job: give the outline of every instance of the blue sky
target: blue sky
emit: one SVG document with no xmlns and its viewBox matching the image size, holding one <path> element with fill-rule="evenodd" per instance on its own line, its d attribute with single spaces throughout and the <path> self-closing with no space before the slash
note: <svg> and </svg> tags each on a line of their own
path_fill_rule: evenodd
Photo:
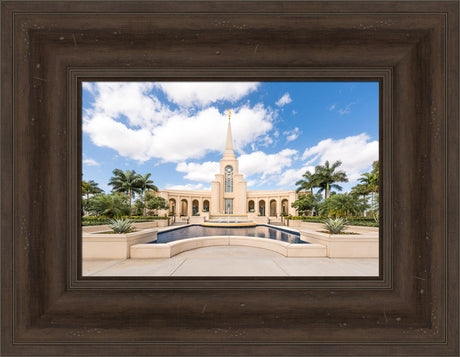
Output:
<svg viewBox="0 0 460 357">
<path fill-rule="evenodd" d="M 313 171 L 315 165 L 341 160 L 350 182 L 342 184 L 344 193 L 356 184 L 361 173 L 369 171 L 373 161 L 378 160 L 378 83 L 374 82 L 145 82 L 84 82 L 83 87 L 83 180 L 95 180 L 106 193 L 112 188 L 107 185 L 114 169 L 133 170 L 141 174 L 152 173 L 151 177 L 159 188 L 198 189 L 209 189 L 225 146 L 228 117 L 227 107 L 232 111 L 231 121 L 235 153 L 240 162 L 240 170 L 248 184 L 248 190 L 296 189 L 295 183 L 306 170 Z"/>
</svg>

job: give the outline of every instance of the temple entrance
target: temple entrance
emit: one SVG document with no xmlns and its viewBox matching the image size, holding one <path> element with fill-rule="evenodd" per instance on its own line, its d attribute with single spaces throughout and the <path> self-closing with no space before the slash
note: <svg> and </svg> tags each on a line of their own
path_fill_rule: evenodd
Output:
<svg viewBox="0 0 460 357">
<path fill-rule="evenodd" d="M 233 199 L 226 199 L 224 200 L 225 214 L 233 214 Z"/>
</svg>

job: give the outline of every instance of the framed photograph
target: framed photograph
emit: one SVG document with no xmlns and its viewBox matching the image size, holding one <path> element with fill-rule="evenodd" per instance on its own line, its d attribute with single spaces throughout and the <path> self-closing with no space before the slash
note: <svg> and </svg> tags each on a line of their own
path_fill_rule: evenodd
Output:
<svg viewBox="0 0 460 357">
<path fill-rule="evenodd" d="M 338 2 L 321 1 L 175 2 L 153 1 L 142 2 L 2 1 L 1 167 L 2 197 L 1 253 L 2 355 L 86 356 L 99 355 L 371 355 L 458 356 L 459 162 L 459 2 L 453 1 L 382 1 Z M 372 274 L 144 274 L 110 269 L 106 262 L 85 266 L 85 258 L 109 251 L 98 244 L 113 234 L 88 237 L 82 224 L 98 209 L 84 201 L 97 193 L 83 194 L 82 185 L 92 181 L 117 190 L 117 179 L 137 166 L 125 157 L 151 161 L 159 167 L 172 157 L 171 185 L 173 171 L 196 175 L 205 163 L 216 170 L 206 193 L 194 197 L 182 187 L 159 187 L 158 199 L 145 199 L 147 190 L 119 192 L 122 200 L 143 198 L 142 217 L 151 211 L 170 225 L 184 220 L 214 225 L 274 220 L 263 224 L 282 223 L 288 231 L 287 220 L 280 212 L 300 214 L 289 210 L 299 197 L 270 196 L 272 188 L 262 186 L 263 195 L 252 197 L 241 155 L 261 151 L 261 166 L 269 166 L 267 156 L 293 147 L 273 147 L 274 152 L 243 148 L 241 136 L 256 127 L 238 128 L 244 99 L 249 110 L 258 102 L 266 109 L 269 105 L 279 113 L 295 100 L 293 90 L 269 90 L 282 83 L 295 84 L 374 83 L 377 89 L 377 117 L 379 229 L 373 247 L 377 266 Z M 149 111 L 149 102 L 136 102 L 131 109 L 119 109 L 129 94 L 112 91 L 116 83 L 158 87 L 158 92 L 141 92 L 165 110 L 179 110 L 188 119 L 203 110 L 177 104 L 184 98 L 206 101 L 205 89 L 179 92 L 194 83 L 211 83 L 216 115 L 222 116 L 223 128 L 213 131 L 223 150 L 208 150 L 214 159 L 179 148 L 187 143 L 176 127 L 178 146 L 159 154 L 172 143 L 157 146 L 151 130 L 144 137 L 130 134 L 139 129 L 125 110 Z M 310 241 L 302 247 L 287 247 L 293 243 L 261 238 L 266 251 L 282 248 L 288 259 L 308 259 L 290 254 L 310 254 L 316 244 L 318 254 L 342 254 L 347 248 L 333 249 L 341 237 Z M 137 261 L 157 260 L 160 253 L 135 233 L 126 233 L 118 251 Z M 218 84 L 247 83 L 246 90 L 265 86 L 265 100 L 219 97 Z M 168 260 L 193 251 L 190 241 L 166 243 Z M 104 183 L 89 172 L 88 165 L 102 163 L 97 154 L 111 165 Z M 292 138 L 307 128 L 279 126 L 277 135 Z M 307 162 L 309 153 L 318 153 L 319 140 L 298 150 Z M 100 117 L 117 121 L 101 128 Z M 216 244 L 200 234 L 201 246 Z M 203 123 L 198 122 L 192 130 L 207 131 Z M 121 154 L 120 167 L 108 161 Z M 109 94 L 109 101 L 98 101 L 102 91 Z M 322 110 L 335 110 L 332 91 L 330 104 Z M 215 271 L 232 263 L 222 259 Z M 331 189 L 326 186 L 322 193 L 327 199 Z M 160 176 L 152 176 L 153 184 L 161 182 Z M 132 137 L 144 148 L 136 150 Z M 355 174 L 371 173 L 371 166 Z M 137 174 L 151 173 L 139 166 Z M 244 245 L 244 239 L 237 237 L 232 241 Z M 327 147 L 336 141 L 331 133 Z M 290 168 L 279 168 L 280 176 Z M 159 227 L 152 228 L 158 238 Z"/>
<path fill-rule="evenodd" d="M 86 82 L 80 73 L 82 96 L 82 276 L 379 276 L 379 100 L 384 77 L 376 81 L 332 82 L 279 81 L 263 82 L 204 81 L 130 82 Z M 383 136 L 391 121 L 386 118 Z M 305 74 L 292 70 L 297 79 Z"/>
</svg>

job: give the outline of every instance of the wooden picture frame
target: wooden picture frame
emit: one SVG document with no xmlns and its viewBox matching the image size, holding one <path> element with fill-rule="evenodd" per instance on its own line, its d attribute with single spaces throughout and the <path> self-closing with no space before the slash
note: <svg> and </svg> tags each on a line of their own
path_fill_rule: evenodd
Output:
<svg viewBox="0 0 460 357">
<path fill-rule="evenodd" d="M 144 2 L 2 1 L 1 166 L 2 199 L 1 203 L 2 355 L 371 355 L 458 356 L 459 162 L 459 1 L 364 1 L 356 2 L 264 1 L 238 2 L 222 1 Z M 331 80 L 373 78 L 381 83 L 380 148 L 382 208 L 380 275 L 376 278 L 116 278 L 82 278 L 80 265 L 80 240 L 81 120 L 79 110 L 81 80 L 94 79 L 235 80 L 252 79 Z"/>
</svg>

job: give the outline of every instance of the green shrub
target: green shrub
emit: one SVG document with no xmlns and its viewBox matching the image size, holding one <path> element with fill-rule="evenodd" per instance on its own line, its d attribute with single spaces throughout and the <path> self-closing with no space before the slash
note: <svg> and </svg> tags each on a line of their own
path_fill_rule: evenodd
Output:
<svg viewBox="0 0 460 357">
<path fill-rule="evenodd" d="M 336 219 L 331 218 L 327 218 L 323 220 L 323 225 L 327 230 L 333 234 L 340 234 L 348 225 L 346 220 L 342 218 L 334 218 Z"/>
<path fill-rule="evenodd" d="M 349 220 L 348 222 L 351 227 L 351 225 L 356 226 L 360 226 L 375 227 L 379 227 L 379 223 L 378 223 L 374 221 L 362 221 L 356 220 L 358 221 L 353 220 Z"/>
<path fill-rule="evenodd" d="M 166 220 L 169 218 L 166 216 L 121 216 L 121 218 L 128 218 L 132 220 L 141 222 L 145 221 L 146 222 L 156 220 Z"/>
<path fill-rule="evenodd" d="M 109 224 L 110 222 L 110 218 L 106 216 L 89 216 L 85 217 L 82 217 L 82 226 L 105 225 Z M 156 220 L 167 220 L 168 218 L 169 217 L 151 216 L 122 216 L 119 218 L 125 218 L 125 219 L 129 218 L 132 221 L 138 222 L 139 223 L 144 222 L 148 222 Z"/>
<path fill-rule="evenodd" d="M 128 233 L 133 231 L 134 229 L 131 220 L 127 219 L 111 219 L 109 224 L 109 228 L 114 229 L 112 230 L 116 233 Z"/>
<path fill-rule="evenodd" d="M 375 227 L 379 227 L 379 224 L 375 221 L 373 217 L 350 217 L 347 222 L 349 226 L 360 226 Z M 288 216 L 287 219 L 292 220 L 300 220 L 304 222 L 321 223 L 323 223 L 325 217 L 321 216 Z"/>
<path fill-rule="evenodd" d="M 87 205 L 87 210 L 91 213 L 100 216 L 105 216 L 111 218 L 129 214 L 130 208 L 127 202 L 128 198 L 125 194 L 115 193 L 113 194 L 99 194 L 92 197 Z"/>
</svg>

